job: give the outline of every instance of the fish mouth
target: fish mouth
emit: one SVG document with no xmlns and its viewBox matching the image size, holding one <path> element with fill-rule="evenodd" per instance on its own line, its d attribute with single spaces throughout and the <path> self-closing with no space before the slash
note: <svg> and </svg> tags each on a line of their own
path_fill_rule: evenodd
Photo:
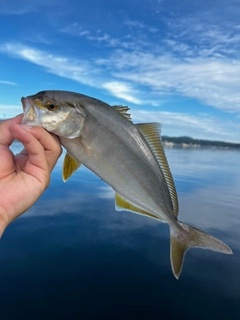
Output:
<svg viewBox="0 0 240 320">
<path fill-rule="evenodd" d="M 23 109 L 23 113 L 22 124 L 33 125 L 39 117 L 41 115 L 42 111 L 39 107 L 31 98 L 27 97 L 22 97 L 21 100 L 22 105 Z"/>
</svg>

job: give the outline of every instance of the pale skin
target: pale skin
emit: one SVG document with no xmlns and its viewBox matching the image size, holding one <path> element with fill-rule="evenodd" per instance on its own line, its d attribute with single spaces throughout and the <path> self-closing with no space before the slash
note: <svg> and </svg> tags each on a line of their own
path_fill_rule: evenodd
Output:
<svg viewBox="0 0 240 320">
<path fill-rule="evenodd" d="M 22 114 L 14 118 L 0 122 L 0 238 L 4 231 L 9 224 L 33 205 L 50 183 L 50 174 L 54 167 L 62 151 L 58 137 L 39 127 L 31 127 L 21 124 Z M 19 154 L 14 155 L 9 148 L 9 147 L 15 139 L 22 143 L 24 148 Z"/>
</svg>

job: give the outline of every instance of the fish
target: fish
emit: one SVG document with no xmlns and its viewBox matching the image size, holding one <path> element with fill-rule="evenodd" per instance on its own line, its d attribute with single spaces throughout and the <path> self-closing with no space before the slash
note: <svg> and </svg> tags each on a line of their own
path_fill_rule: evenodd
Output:
<svg viewBox="0 0 240 320">
<path fill-rule="evenodd" d="M 188 249 L 195 247 L 206 249 L 226 254 L 232 254 L 230 247 L 218 239 L 207 233 L 178 220 L 179 206 L 177 192 L 164 150 L 161 137 L 161 124 L 157 122 L 133 124 L 128 107 L 119 105 L 112 106 L 102 101 L 79 93 L 55 90 L 48 90 L 22 98 L 23 113 L 22 124 L 42 127 L 48 131 L 55 134 L 59 137 L 61 145 L 67 150 L 63 163 L 62 176 L 64 181 L 68 180 L 75 171 L 83 164 L 115 190 L 115 210 L 120 211 L 125 210 L 149 217 L 168 224 L 170 228 L 170 258 L 173 275 L 178 279 L 182 270 L 185 255 Z"/>
</svg>

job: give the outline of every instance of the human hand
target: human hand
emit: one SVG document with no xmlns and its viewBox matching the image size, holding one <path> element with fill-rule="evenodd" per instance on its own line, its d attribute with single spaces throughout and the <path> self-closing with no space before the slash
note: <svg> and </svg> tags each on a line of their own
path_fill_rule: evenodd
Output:
<svg viewBox="0 0 240 320">
<path fill-rule="evenodd" d="M 14 118 L 0 122 L 0 237 L 7 226 L 20 215 L 30 208 L 48 186 L 50 182 L 50 174 L 54 167 L 61 153 L 61 148 L 58 137 L 48 132 L 44 129 L 39 127 L 31 127 L 21 124 L 22 114 Z M 14 156 L 9 147 L 15 139 L 23 144 L 24 148 L 20 153 Z"/>
</svg>

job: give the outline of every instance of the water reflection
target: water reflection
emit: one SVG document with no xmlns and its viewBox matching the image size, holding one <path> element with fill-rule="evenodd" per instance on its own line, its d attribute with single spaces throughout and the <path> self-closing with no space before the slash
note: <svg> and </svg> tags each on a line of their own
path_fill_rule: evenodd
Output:
<svg viewBox="0 0 240 320">
<path fill-rule="evenodd" d="M 176 182 L 180 205 L 179 219 L 213 234 L 231 246 L 234 255 L 230 256 L 218 254 L 209 251 L 193 249 L 187 253 L 181 279 L 177 282 L 172 275 L 169 258 L 169 230 L 167 225 L 129 212 L 116 212 L 114 208 L 114 192 L 102 181 L 82 166 L 65 184 L 61 178 L 61 166 L 62 158 L 53 172 L 51 185 L 33 207 L 7 229 L 0 243 L 0 295 L 1 319 L 15 319 L 20 316 L 26 319 L 41 319 L 47 314 L 50 319 L 123 319 L 141 318 L 154 319 L 206 319 L 211 317 L 225 319 L 235 319 L 240 311 L 240 282 L 239 277 L 240 259 L 239 244 L 240 172 L 238 166 L 240 162 L 240 152 L 233 151 L 192 149 L 167 149 L 166 153 Z"/>
</svg>

